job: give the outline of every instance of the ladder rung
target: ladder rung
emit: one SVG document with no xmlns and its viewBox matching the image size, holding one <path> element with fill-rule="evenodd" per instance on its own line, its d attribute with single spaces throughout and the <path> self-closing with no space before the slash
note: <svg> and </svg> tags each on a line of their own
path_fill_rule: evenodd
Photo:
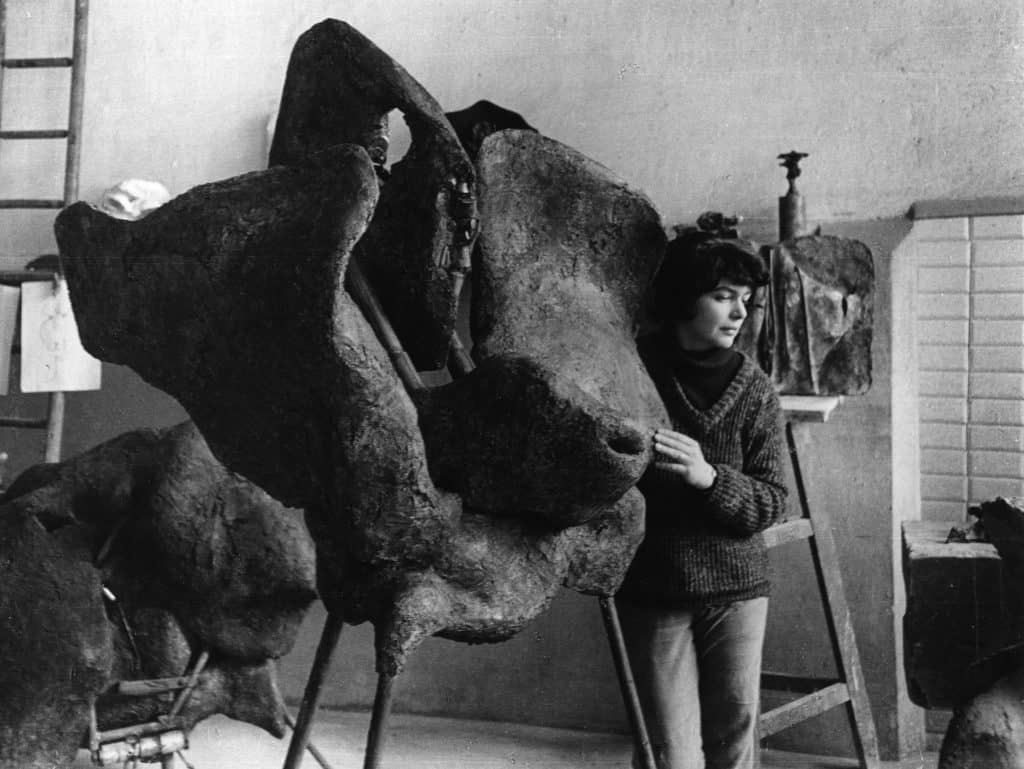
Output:
<svg viewBox="0 0 1024 769">
<path fill-rule="evenodd" d="M 39 282 L 54 281 L 59 277 L 59 273 L 48 270 L 0 270 L 0 284 L 20 284 L 28 282 Z"/>
<path fill-rule="evenodd" d="M 761 689 L 777 692 L 788 692 L 805 694 L 815 692 L 837 683 L 842 683 L 839 679 L 803 676 L 767 671 L 763 671 L 761 675 Z"/>
<path fill-rule="evenodd" d="M 33 57 L 35 58 L 5 59 L 0 62 L 0 66 L 13 69 L 34 68 L 58 68 L 71 67 L 74 63 L 72 58 L 68 57 Z"/>
<path fill-rule="evenodd" d="M 0 131 L 0 139 L 19 140 L 54 139 L 63 139 L 68 137 L 69 133 L 67 129 L 46 129 L 42 130 L 12 130 Z"/>
<path fill-rule="evenodd" d="M 34 429 L 45 429 L 49 421 L 45 418 L 40 419 L 20 417 L 0 417 L 0 427 Z"/>
<path fill-rule="evenodd" d="M 763 713 L 760 717 L 759 728 L 761 738 L 767 737 L 849 701 L 850 697 L 846 683 L 837 683 L 830 686 Z"/>
<path fill-rule="evenodd" d="M 772 548 L 789 542 L 807 539 L 813 536 L 813 526 L 808 518 L 796 518 L 771 526 L 762 533 L 766 548 Z"/>
<path fill-rule="evenodd" d="M 64 200 L 56 199 L 0 199 L 0 209 L 59 209 L 64 207 Z"/>
</svg>

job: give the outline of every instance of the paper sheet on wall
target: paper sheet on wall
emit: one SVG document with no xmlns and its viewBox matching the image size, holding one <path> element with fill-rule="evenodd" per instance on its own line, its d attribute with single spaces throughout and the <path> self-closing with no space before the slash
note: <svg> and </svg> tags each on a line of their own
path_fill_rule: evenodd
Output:
<svg viewBox="0 0 1024 769">
<path fill-rule="evenodd" d="M 101 363 L 85 351 L 81 344 L 76 323 L 72 311 L 67 283 L 63 278 L 56 281 L 27 282 L 22 285 L 21 340 L 21 391 L 26 392 L 79 391 L 100 389 Z"/>
<path fill-rule="evenodd" d="M 0 285 L 0 395 L 7 395 L 9 391 L 10 369 L 13 341 L 16 327 L 20 295 L 20 287 Z"/>
</svg>

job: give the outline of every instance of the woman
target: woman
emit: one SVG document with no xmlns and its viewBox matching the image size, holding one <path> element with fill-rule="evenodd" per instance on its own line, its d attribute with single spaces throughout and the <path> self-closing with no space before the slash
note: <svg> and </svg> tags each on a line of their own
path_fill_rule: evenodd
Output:
<svg viewBox="0 0 1024 769">
<path fill-rule="evenodd" d="M 764 263 L 740 241 L 713 239 L 699 243 L 678 239 L 672 242 L 654 285 L 654 310 L 663 327 L 638 343 L 641 356 L 666 405 L 673 429 L 660 429 L 654 435 L 655 463 L 639 484 L 647 503 L 646 534 L 618 596 L 627 648 L 660 769 L 718 769 L 755 766 L 760 669 L 769 589 L 767 554 L 760 532 L 774 522 L 785 509 L 779 402 L 770 380 L 749 357 L 732 348 L 756 289 L 768 282 Z"/>
</svg>

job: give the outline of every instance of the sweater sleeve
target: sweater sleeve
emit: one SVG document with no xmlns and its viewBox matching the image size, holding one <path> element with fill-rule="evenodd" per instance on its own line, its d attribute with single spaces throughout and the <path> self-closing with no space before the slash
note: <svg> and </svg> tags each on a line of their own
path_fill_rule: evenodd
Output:
<svg viewBox="0 0 1024 769">
<path fill-rule="evenodd" d="M 740 534 L 751 535 L 769 527 L 785 512 L 787 494 L 783 466 L 783 452 L 781 438 L 781 409 L 777 395 L 772 388 L 762 388 L 759 406 L 754 411 L 749 430 L 745 437 L 743 470 L 723 464 L 716 464 L 717 479 L 708 492 L 706 510 L 714 519 Z"/>
</svg>

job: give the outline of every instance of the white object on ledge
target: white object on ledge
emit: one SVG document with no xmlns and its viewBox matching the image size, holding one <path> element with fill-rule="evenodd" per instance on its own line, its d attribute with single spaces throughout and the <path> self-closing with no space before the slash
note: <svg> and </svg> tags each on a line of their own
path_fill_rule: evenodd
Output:
<svg viewBox="0 0 1024 769">
<path fill-rule="evenodd" d="M 99 209 L 110 216 L 120 219 L 133 220 L 141 218 L 170 200 L 170 194 L 165 186 L 159 182 L 137 179 L 127 179 L 105 190 L 98 205 Z"/>
</svg>

